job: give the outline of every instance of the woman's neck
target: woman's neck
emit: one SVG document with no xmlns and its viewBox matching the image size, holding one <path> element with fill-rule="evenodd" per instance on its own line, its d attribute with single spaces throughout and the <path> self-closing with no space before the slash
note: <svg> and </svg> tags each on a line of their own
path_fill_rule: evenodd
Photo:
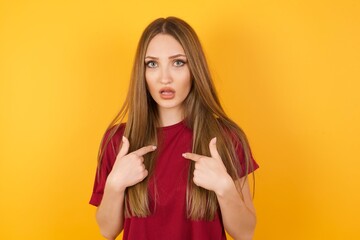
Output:
<svg viewBox="0 0 360 240">
<path fill-rule="evenodd" d="M 184 118 L 183 110 L 181 109 L 159 109 L 160 125 L 160 127 L 164 127 L 173 125 L 182 121 Z"/>
</svg>

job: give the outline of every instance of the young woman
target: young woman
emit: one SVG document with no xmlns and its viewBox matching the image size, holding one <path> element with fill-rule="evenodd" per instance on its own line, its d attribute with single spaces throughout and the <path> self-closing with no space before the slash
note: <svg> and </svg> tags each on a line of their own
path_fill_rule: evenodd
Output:
<svg viewBox="0 0 360 240">
<path fill-rule="evenodd" d="M 90 203 L 97 206 L 96 219 L 102 235 L 108 239 L 115 239 L 123 229 L 123 239 L 205 239 L 226 239 L 225 229 L 234 239 L 252 239 L 256 223 L 256 217 L 248 182 L 247 176 L 258 167 L 252 156 L 244 133 L 224 112 L 217 96 L 200 42 L 194 30 L 183 20 L 173 17 L 156 19 L 144 30 L 138 45 L 127 98 L 119 113 L 110 125 L 103 137 L 98 156 L 98 170 Z"/>
</svg>

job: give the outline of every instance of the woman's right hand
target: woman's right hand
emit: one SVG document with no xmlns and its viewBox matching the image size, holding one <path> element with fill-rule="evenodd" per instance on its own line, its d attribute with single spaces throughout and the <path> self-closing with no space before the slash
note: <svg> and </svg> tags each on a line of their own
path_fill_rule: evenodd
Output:
<svg viewBox="0 0 360 240">
<path fill-rule="evenodd" d="M 128 139 L 123 136 L 122 141 L 122 146 L 117 156 L 112 170 L 108 176 L 106 185 L 116 191 L 125 191 L 126 188 L 134 185 L 142 181 L 149 174 L 146 168 L 145 170 L 144 160 L 143 156 L 148 153 L 154 151 L 157 147 L 151 145 L 143 147 L 135 151 L 128 153 L 130 145 Z"/>
</svg>

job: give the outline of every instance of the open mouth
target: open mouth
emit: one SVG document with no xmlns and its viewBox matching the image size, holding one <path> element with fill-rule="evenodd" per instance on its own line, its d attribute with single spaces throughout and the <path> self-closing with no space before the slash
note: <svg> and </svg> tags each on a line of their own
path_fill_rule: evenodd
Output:
<svg viewBox="0 0 360 240">
<path fill-rule="evenodd" d="M 171 88 L 167 88 L 169 87 L 160 89 L 160 92 L 159 90 L 161 98 L 166 99 L 171 99 L 175 97 L 175 90 Z"/>
</svg>

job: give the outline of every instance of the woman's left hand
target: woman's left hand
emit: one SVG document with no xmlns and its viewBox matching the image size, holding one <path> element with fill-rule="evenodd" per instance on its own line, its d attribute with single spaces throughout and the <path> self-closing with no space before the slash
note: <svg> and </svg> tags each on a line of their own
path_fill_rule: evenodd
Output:
<svg viewBox="0 0 360 240">
<path fill-rule="evenodd" d="M 223 193 L 224 191 L 233 181 L 229 174 L 228 174 L 226 169 L 220 156 L 217 150 L 216 143 L 216 138 L 214 138 L 210 141 L 209 146 L 211 157 L 204 156 L 193 153 L 184 153 L 183 156 L 185 158 L 191 160 L 195 162 L 195 167 L 193 180 L 196 185 L 215 192 L 218 195 Z"/>
</svg>

